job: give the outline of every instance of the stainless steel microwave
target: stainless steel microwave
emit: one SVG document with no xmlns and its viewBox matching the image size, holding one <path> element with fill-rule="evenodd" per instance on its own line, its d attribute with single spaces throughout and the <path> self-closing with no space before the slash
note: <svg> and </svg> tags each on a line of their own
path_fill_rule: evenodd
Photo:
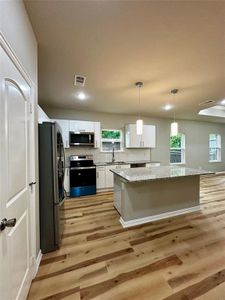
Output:
<svg viewBox="0 0 225 300">
<path fill-rule="evenodd" d="M 94 146 L 94 132 L 71 132 L 70 130 L 69 137 L 70 146 Z"/>
</svg>

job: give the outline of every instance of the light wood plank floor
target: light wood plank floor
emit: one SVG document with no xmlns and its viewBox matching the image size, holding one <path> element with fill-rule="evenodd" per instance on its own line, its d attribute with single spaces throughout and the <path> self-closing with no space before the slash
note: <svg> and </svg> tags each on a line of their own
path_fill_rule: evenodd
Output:
<svg viewBox="0 0 225 300">
<path fill-rule="evenodd" d="M 66 201 L 64 218 L 65 226 L 61 249 L 57 251 L 44 255 L 37 275 L 32 284 L 29 295 L 28 300 L 47 299 L 86 300 L 92 299 L 99 300 L 158 300 L 162 299 L 171 300 L 184 300 L 188 299 L 209 300 L 225 300 L 225 176 L 214 176 L 201 179 L 201 212 L 194 213 L 160 221 L 150 223 L 128 229 L 123 229 L 119 222 L 119 216 L 113 206 L 111 193 L 104 193 L 93 196 L 73 199 Z"/>
</svg>

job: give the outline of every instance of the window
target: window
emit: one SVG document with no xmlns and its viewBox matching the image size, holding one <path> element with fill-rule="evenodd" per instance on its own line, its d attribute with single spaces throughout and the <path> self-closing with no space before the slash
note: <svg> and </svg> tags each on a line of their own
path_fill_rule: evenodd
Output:
<svg viewBox="0 0 225 300">
<path fill-rule="evenodd" d="M 221 161 L 221 136 L 218 134 L 209 134 L 209 162 L 217 162 Z"/>
<path fill-rule="evenodd" d="M 102 129 L 101 134 L 101 151 L 104 152 L 110 152 L 114 149 L 115 152 L 123 151 L 123 137 L 122 130 L 110 129 Z"/>
<path fill-rule="evenodd" d="M 184 164 L 185 162 L 185 135 L 183 134 L 179 134 L 176 136 L 171 136 L 170 139 L 170 164 Z"/>
</svg>

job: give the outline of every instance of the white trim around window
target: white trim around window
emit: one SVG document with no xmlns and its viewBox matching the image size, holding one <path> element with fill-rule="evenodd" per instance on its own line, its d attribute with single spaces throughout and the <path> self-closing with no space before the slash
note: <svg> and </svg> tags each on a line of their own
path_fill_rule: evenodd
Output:
<svg viewBox="0 0 225 300">
<path fill-rule="evenodd" d="M 170 165 L 185 165 L 186 161 L 185 154 L 185 134 L 181 133 L 180 132 L 181 142 L 181 147 L 170 148 Z M 180 161 L 176 161 L 174 160 L 178 160 L 180 157 Z M 171 160 L 175 161 L 175 162 L 171 162 Z"/>
<path fill-rule="evenodd" d="M 213 134 L 209 134 L 209 161 L 210 163 L 221 162 L 221 135 L 219 134 L 211 133 Z"/>
<path fill-rule="evenodd" d="M 107 153 L 111 153 L 113 145 L 114 145 L 114 152 L 123 152 L 124 150 L 123 133 L 123 131 L 118 129 L 102 129 L 101 132 L 101 152 Z M 102 132 L 104 131 L 109 131 L 119 132 L 120 134 L 120 138 L 103 138 L 102 136 Z"/>
</svg>

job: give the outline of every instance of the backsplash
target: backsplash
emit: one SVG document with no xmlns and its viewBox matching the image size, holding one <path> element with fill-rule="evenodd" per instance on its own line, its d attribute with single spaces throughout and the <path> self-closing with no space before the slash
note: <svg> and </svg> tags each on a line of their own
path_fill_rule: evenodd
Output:
<svg viewBox="0 0 225 300">
<path fill-rule="evenodd" d="M 69 162 L 69 157 L 72 155 L 93 154 L 94 162 L 104 162 L 111 161 L 112 159 L 112 153 L 108 153 L 100 152 L 100 149 L 91 148 L 85 147 L 70 147 L 72 148 L 65 149 L 65 151 L 67 162 Z M 150 149 L 126 149 L 125 151 L 121 152 L 115 152 L 115 160 L 118 161 L 133 161 L 150 160 Z"/>
</svg>

